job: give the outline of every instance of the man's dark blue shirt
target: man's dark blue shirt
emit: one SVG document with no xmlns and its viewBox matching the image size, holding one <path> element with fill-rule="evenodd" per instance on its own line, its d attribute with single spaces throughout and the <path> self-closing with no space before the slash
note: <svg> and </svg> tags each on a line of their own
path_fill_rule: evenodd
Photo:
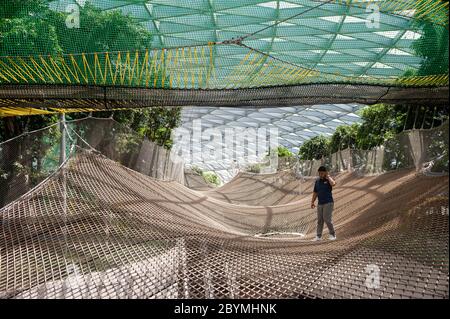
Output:
<svg viewBox="0 0 450 319">
<path fill-rule="evenodd" d="M 324 179 L 318 178 L 315 183 L 314 188 L 314 193 L 315 191 L 318 195 L 318 204 L 321 205 L 333 202 L 332 191 L 332 187 L 327 179 Z"/>
</svg>

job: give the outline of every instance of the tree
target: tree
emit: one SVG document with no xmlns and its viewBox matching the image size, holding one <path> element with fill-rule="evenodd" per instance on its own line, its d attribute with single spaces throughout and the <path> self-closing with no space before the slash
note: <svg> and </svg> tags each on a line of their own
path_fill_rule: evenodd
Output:
<svg viewBox="0 0 450 319">
<path fill-rule="evenodd" d="M 401 106 L 393 107 L 392 105 L 380 104 L 369 106 L 364 108 L 359 112 L 362 120 L 361 126 L 359 125 L 356 136 L 356 146 L 360 149 L 369 149 L 382 144 L 393 137 L 394 135 L 402 130 L 404 123 L 404 113 Z"/>
<path fill-rule="evenodd" d="M 11 1 L 4 1 L 0 3 L 0 56 L 7 56 L 22 55 L 20 56 L 35 55 L 35 53 L 56 55 L 61 52 L 61 47 L 59 46 L 58 37 L 55 26 L 48 22 L 46 18 L 49 11 L 47 2 L 43 0 L 15 0 Z"/>
<path fill-rule="evenodd" d="M 330 148 L 332 154 L 340 150 L 348 148 L 355 148 L 357 143 L 357 133 L 360 124 L 356 123 L 352 125 L 342 125 L 337 127 L 335 131 L 330 140 Z"/>
<path fill-rule="evenodd" d="M 278 157 L 284 157 L 288 158 L 293 157 L 293 153 L 287 148 L 283 146 L 278 146 L 277 150 L 278 154 Z"/>
<path fill-rule="evenodd" d="M 181 107 L 154 107 L 150 108 L 112 111 L 106 111 L 96 112 L 94 116 L 106 118 L 112 117 L 116 121 L 120 123 L 125 127 L 129 128 L 135 132 L 141 137 L 146 137 L 150 140 L 169 150 L 172 146 L 173 142 L 171 138 L 172 130 L 180 125 Z M 69 118 L 81 118 L 85 116 L 85 114 L 79 114 L 75 115 L 69 115 Z"/>
<path fill-rule="evenodd" d="M 84 53 L 124 51 L 130 50 L 132 51 L 145 49 L 150 47 L 152 39 L 152 34 L 129 16 L 124 15 L 119 11 L 102 11 L 91 4 L 87 3 L 80 10 L 80 28 L 68 28 L 66 25 L 66 14 L 59 12 L 49 10 L 47 14 L 47 18 L 50 23 L 54 25 L 58 36 L 59 43 L 64 53 Z"/>
<path fill-rule="evenodd" d="M 58 142 L 59 140 L 58 126 L 54 126 L 38 134 L 32 134 L 21 138 L 15 139 L 0 146 L 0 183 L 5 186 L 0 188 L 0 208 L 8 201 L 9 185 L 15 184 L 15 196 L 19 196 L 33 186 L 40 182 L 45 176 L 45 169 L 43 165 L 44 160 Z M 44 125 L 56 122 L 57 115 L 45 116 L 39 116 L 34 116 L 24 117 L 20 120 L 12 118 L 8 118 L 1 122 L 2 139 L 8 139 L 12 137 L 11 132 L 17 132 L 32 131 L 40 128 Z"/>
<path fill-rule="evenodd" d="M 308 140 L 302 144 L 299 150 L 300 160 L 317 160 L 328 155 L 329 153 L 330 139 L 323 135 L 319 135 Z"/>
<path fill-rule="evenodd" d="M 340 149 L 350 147 L 355 150 L 353 154 L 354 160 L 366 164 L 370 153 L 364 151 L 384 144 L 383 167 L 386 170 L 396 169 L 410 166 L 411 162 L 406 144 L 400 139 L 395 136 L 405 130 L 436 127 L 442 125 L 439 129 L 431 131 L 433 135 L 432 142 L 427 154 L 436 159 L 435 165 L 436 169 L 448 170 L 448 119 L 448 107 L 439 107 L 431 108 L 423 106 L 413 106 L 380 104 L 365 107 L 359 112 L 363 122 L 350 125 L 339 126 L 330 139 L 316 137 L 305 142 L 300 149 L 299 153 L 302 160 L 318 159 L 336 152 Z"/>
<path fill-rule="evenodd" d="M 420 76 L 433 75 L 441 75 L 448 74 L 449 68 L 449 34 L 448 25 L 447 27 L 422 20 L 418 20 L 416 23 L 417 27 L 422 30 L 422 36 L 413 43 L 412 47 L 417 55 L 423 58 L 424 60 L 416 74 Z"/>
<path fill-rule="evenodd" d="M 43 0 L 9 0 L 0 2 L 0 19 L 8 19 L 17 17 L 21 17 L 32 16 L 40 13 L 44 11 L 48 6 L 47 1 Z"/>
<path fill-rule="evenodd" d="M 42 0 L 12 0 L 0 2 L 0 56 L 24 56 L 42 54 L 55 56 L 69 53 L 138 50 L 151 47 L 152 34 L 148 31 L 138 22 L 118 11 L 102 11 L 89 4 L 80 9 L 80 29 L 70 29 L 65 25 L 66 14 L 49 10 L 48 1 Z M 171 148 L 172 142 L 170 138 L 172 129 L 178 125 L 180 120 L 180 108 L 150 108 L 152 109 L 114 112 L 113 117 L 118 121 L 150 139 L 167 148 Z M 30 168 L 28 181 L 33 181 L 34 168 L 39 168 L 44 153 L 49 151 L 49 144 L 38 140 L 35 144 L 27 146 L 23 145 L 23 152 L 18 146 L 10 147 L 6 150 L 2 149 L 2 161 L 0 165 L 2 184 L 9 185 L 11 181 L 19 172 L 15 163 L 20 163 L 20 167 Z M 58 115 L 48 116 L 28 116 L 3 118 L 0 122 L 0 142 L 21 134 L 25 131 L 29 131 L 47 126 L 57 121 Z M 99 116 L 110 116 L 112 112 L 100 112 Z M 56 129 L 49 138 L 58 138 L 58 133 Z M 0 192 L 0 207 L 4 197 Z M 86 115 L 80 114 L 71 116 L 74 118 Z M 23 158 L 24 151 L 30 154 Z M 94 59 L 89 54 L 86 59 Z M 36 153 L 35 149 L 41 150 Z"/>
<path fill-rule="evenodd" d="M 88 3 L 80 9 L 80 28 L 68 28 L 65 22 L 67 14 L 50 10 L 47 1 L 41 0 L 16 0 L 1 3 L 0 26 L 0 56 L 17 55 L 48 54 L 54 55 L 70 53 L 139 50 L 150 47 L 152 34 L 141 25 L 130 17 L 124 15 L 119 11 L 103 11 Z M 180 108 L 154 108 L 146 110 L 114 112 L 114 119 L 129 126 L 137 132 L 142 134 L 161 145 L 170 148 L 172 142 L 170 141 L 171 130 L 178 125 L 180 118 Z M 2 126 L 5 130 L 0 138 L 7 139 L 20 134 L 26 129 L 31 130 L 29 126 L 30 120 L 35 128 L 44 127 L 57 121 L 57 117 L 37 116 L 39 117 L 10 117 L 3 120 Z M 110 116 L 111 112 L 106 112 L 104 116 Z M 94 59 L 88 55 L 87 59 Z"/>
</svg>

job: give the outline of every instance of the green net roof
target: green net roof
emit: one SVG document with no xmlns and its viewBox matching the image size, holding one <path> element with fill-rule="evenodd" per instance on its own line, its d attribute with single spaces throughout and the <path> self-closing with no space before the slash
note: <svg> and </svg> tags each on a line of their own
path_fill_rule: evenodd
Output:
<svg viewBox="0 0 450 319">
<path fill-rule="evenodd" d="M 414 26 L 414 13 L 422 1 L 390 1 L 389 5 L 384 1 L 380 1 L 379 24 L 370 20 L 375 18 L 373 10 L 367 8 L 367 3 L 356 1 L 351 2 L 298 0 L 290 1 L 275 1 L 253 0 L 236 1 L 222 0 L 203 0 L 101 1 L 91 2 L 103 10 L 120 10 L 123 14 L 131 16 L 142 24 L 154 35 L 151 44 L 152 48 L 164 48 L 190 46 L 221 42 L 244 37 L 243 44 L 289 63 L 323 72 L 355 76 L 400 76 L 406 71 L 419 69 L 423 59 L 415 54 L 412 45 L 422 34 L 419 25 Z M 215 48 L 214 65 L 220 67 L 239 65 L 248 53 L 248 48 L 238 46 L 231 48 L 223 46 Z M 52 9 L 65 11 L 68 5 L 77 1 L 64 0 L 51 2 Z M 428 17 L 435 24 L 445 23 L 441 16 L 430 13 Z M 378 1 L 369 1 L 376 5 Z"/>
<path fill-rule="evenodd" d="M 38 14 L 28 14 L 27 19 L 36 24 L 49 23 L 48 32 L 39 38 L 24 41 L 25 31 L 14 27 L 14 19 L 5 22 L 15 33 L 0 38 L 0 84 L 49 84 L 138 87 L 143 88 L 197 89 L 234 89 L 330 83 L 370 84 L 401 87 L 448 86 L 448 6 L 446 2 L 435 0 L 324 1 L 302 0 L 278 1 L 249 0 L 245 1 L 213 0 L 154 0 L 150 1 L 134 0 L 113 1 L 109 0 L 57 0 L 45 2 L 51 12 L 41 19 Z M 8 38 L 14 45 L 4 46 Z M 116 16 L 128 17 L 125 22 Z M 100 11 L 96 17 L 90 11 Z M 132 23 L 133 33 L 127 29 Z"/>
</svg>

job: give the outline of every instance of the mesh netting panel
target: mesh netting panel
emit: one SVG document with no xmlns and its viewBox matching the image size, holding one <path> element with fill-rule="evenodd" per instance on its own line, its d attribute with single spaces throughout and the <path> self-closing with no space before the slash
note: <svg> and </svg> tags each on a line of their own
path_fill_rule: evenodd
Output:
<svg viewBox="0 0 450 319">
<path fill-rule="evenodd" d="M 175 180 L 182 184 L 184 183 L 184 163 L 183 159 L 161 146 L 140 135 L 112 119 L 88 118 L 81 121 L 76 121 L 69 125 L 70 129 L 74 131 L 78 136 L 82 138 L 79 142 L 79 146 L 86 146 L 86 143 L 93 148 L 109 158 L 119 162 L 127 167 L 144 174 L 153 177 L 163 180 Z M 75 134 L 74 138 L 78 137 Z"/>
<path fill-rule="evenodd" d="M 337 179 L 340 186 L 334 192 L 336 202 L 334 218 L 339 241 L 313 243 L 309 240 L 314 236 L 316 213 L 309 208 L 310 196 L 292 205 L 270 206 L 240 206 L 207 197 L 174 182 L 159 181 L 128 169 L 115 162 L 79 148 L 65 167 L 31 192 L 1 210 L 0 239 L 1 254 L 0 267 L 0 296 L 4 298 L 284 298 L 364 297 L 381 298 L 448 298 L 448 177 L 432 177 L 418 174 L 413 170 L 401 170 L 371 177 L 358 177 L 348 173 L 340 175 Z M 280 231 L 302 233 L 306 237 L 268 238 L 253 235 Z M 367 271 L 376 267 L 380 270 L 380 279 L 375 288 Z"/>
<path fill-rule="evenodd" d="M 393 104 L 400 103 L 414 105 L 448 105 L 448 87 L 434 88 L 394 88 L 387 86 L 381 86 L 346 84 L 313 84 L 309 85 L 222 90 L 146 89 L 137 88 L 99 87 L 30 86 L 16 85 L 0 85 L 0 105 L 5 113 L 9 110 L 12 115 L 17 114 L 11 108 L 24 108 L 31 114 L 44 108 L 56 111 L 61 109 L 68 110 L 93 110 L 135 108 L 158 106 L 189 106 L 250 107 L 265 107 L 344 103 L 360 103 L 364 104 L 389 103 Z"/>
<path fill-rule="evenodd" d="M 404 168 L 414 168 L 431 174 L 436 173 L 448 174 L 449 125 L 447 121 L 438 127 L 431 129 L 416 129 L 404 131 L 398 134 L 380 146 L 369 150 L 347 149 L 338 151 L 330 156 L 319 160 L 307 161 L 300 161 L 298 168 L 301 173 L 306 176 L 315 175 L 319 167 L 323 165 L 327 166 L 332 172 L 338 172 L 346 170 L 353 170 L 361 174 L 379 174 L 388 171 Z"/>
<path fill-rule="evenodd" d="M 214 186 L 207 182 L 203 176 L 203 174 L 201 173 L 188 168 L 185 168 L 184 173 L 184 185 L 191 189 L 199 191 L 206 191 L 214 187 Z"/>
<path fill-rule="evenodd" d="M 60 157 L 60 146 L 61 134 L 59 130 L 59 125 L 57 124 L 34 132 L 25 133 L 20 136 L 0 144 L 0 207 L 4 206 L 8 203 L 14 200 L 34 187 L 58 169 Z"/>
<path fill-rule="evenodd" d="M 0 107 L 92 108 L 107 107 L 139 107 L 159 105 L 209 105 L 223 106 L 237 104 L 245 106 L 286 105 L 356 101 L 369 104 L 378 102 L 395 103 L 448 103 L 448 3 L 440 0 L 322 1 L 299 0 L 292 2 L 257 0 L 210 3 L 202 0 L 169 1 L 93 0 L 88 2 L 48 1 L 14 1 L 3 2 L 0 12 L 0 98 Z M 264 94 L 254 88 L 263 88 Z M 52 102 L 56 97 L 58 105 Z M 86 99 L 93 103 L 86 105 Z"/>
<path fill-rule="evenodd" d="M 163 180 L 173 180 L 184 184 L 184 164 L 182 159 L 164 148 L 143 137 L 112 119 L 92 118 L 83 119 L 67 122 L 67 127 L 65 131 L 66 149 L 67 154 L 71 156 L 70 149 L 74 143 L 86 148 L 92 147 L 105 156 L 143 174 Z M 35 131 L 29 132 L 0 144 L 0 207 L 4 206 L 30 190 L 58 169 L 60 165 L 61 139 L 60 123 L 56 123 L 52 126 Z"/>
<path fill-rule="evenodd" d="M 268 206 L 281 205 L 301 200 L 304 196 L 303 192 L 305 188 L 309 191 L 312 187 L 312 181 L 305 183 L 290 170 L 286 170 L 278 173 L 262 174 L 254 174 L 247 172 L 240 172 L 230 181 L 221 187 L 205 192 L 207 196 L 231 203 L 258 206 Z"/>
</svg>

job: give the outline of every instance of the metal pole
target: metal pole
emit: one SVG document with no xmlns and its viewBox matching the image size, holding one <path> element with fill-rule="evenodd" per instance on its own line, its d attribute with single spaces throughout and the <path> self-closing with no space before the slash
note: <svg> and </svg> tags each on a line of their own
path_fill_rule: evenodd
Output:
<svg viewBox="0 0 450 319">
<path fill-rule="evenodd" d="M 404 125 L 403 131 L 407 130 L 406 129 L 406 126 L 408 118 L 408 116 L 410 112 L 411 105 L 409 105 L 408 108 L 408 110 L 406 114 Z"/>
<path fill-rule="evenodd" d="M 69 253 L 69 249 L 67 237 L 68 237 L 68 232 L 67 223 L 68 219 L 67 212 L 67 189 L 66 172 L 64 167 L 61 167 L 61 203 L 62 213 L 63 229 L 62 227 L 64 242 L 64 257 L 67 257 Z M 61 166 L 66 160 L 66 141 L 65 114 L 61 112 L 60 117 L 60 131 L 61 135 L 60 146 L 60 155 L 59 162 Z M 77 267 L 74 263 L 66 265 L 66 271 L 70 273 L 76 271 Z"/>
<path fill-rule="evenodd" d="M 431 129 L 434 127 L 435 118 L 437 106 L 435 106 L 434 109 L 432 118 Z"/>
<path fill-rule="evenodd" d="M 66 139 L 65 120 L 65 115 L 66 114 L 62 113 L 60 115 L 60 131 L 61 135 L 60 148 L 60 157 L 59 161 L 60 165 L 65 162 L 66 158 Z"/>
<path fill-rule="evenodd" d="M 422 130 L 424 127 L 425 122 L 428 108 L 426 107 L 424 112 L 423 119 L 421 127 Z"/>
</svg>

